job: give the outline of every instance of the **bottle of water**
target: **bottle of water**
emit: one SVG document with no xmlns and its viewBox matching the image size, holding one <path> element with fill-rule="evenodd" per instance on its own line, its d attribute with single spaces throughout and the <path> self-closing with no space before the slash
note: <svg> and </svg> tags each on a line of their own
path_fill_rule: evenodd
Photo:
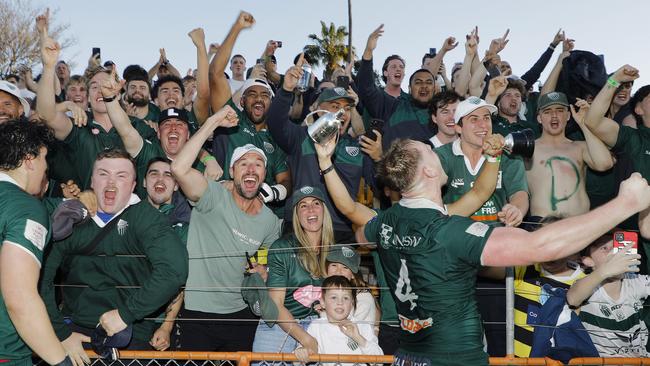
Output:
<svg viewBox="0 0 650 366">
<path fill-rule="evenodd" d="M 296 87 L 299 91 L 304 93 L 305 92 L 309 89 L 309 85 L 311 77 L 312 69 L 310 65 L 308 64 L 303 64 L 302 66 L 303 74 L 298 83 Z"/>
</svg>

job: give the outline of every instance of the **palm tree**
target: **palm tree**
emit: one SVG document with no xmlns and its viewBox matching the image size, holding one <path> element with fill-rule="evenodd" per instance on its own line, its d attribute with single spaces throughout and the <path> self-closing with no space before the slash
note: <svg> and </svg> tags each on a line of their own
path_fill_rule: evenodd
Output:
<svg viewBox="0 0 650 366">
<path fill-rule="evenodd" d="M 345 43 L 348 33 L 345 26 L 336 27 L 333 22 L 328 26 L 321 20 L 321 35 L 311 34 L 308 37 L 314 44 L 304 46 L 305 57 L 312 61 L 312 66 L 318 66 L 321 64 L 325 65 L 324 78 L 329 77 L 334 69 L 342 64 L 347 59 L 348 53 L 348 47 Z"/>
</svg>

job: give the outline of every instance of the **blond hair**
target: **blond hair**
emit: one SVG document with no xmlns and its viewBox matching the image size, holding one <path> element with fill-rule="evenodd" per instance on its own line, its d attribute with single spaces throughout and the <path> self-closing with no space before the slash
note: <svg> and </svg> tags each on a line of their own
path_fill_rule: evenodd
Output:
<svg viewBox="0 0 650 366">
<path fill-rule="evenodd" d="M 302 267 L 315 277 L 325 277 L 327 272 L 326 260 L 330 245 L 335 244 L 333 226 L 330 214 L 325 204 L 322 202 L 323 212 L 323 222 L 321 230 L 321 240 L 320 247 L 315 248 L 310 242 L 306 233 L 300 224 L 298 216 L 297 203 L 293 209 L 293 221 L 292 223 L 295 237 L 300 245 L 297 256 Z"/>
</svg>

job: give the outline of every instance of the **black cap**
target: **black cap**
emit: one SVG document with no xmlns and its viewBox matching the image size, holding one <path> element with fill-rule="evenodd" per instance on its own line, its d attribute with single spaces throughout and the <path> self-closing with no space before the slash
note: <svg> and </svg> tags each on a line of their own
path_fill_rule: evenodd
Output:
<svg viewBox="0 0 650 366">
<path fill-rule="evenodd" d="M 183 109 L 172 108 L 168 108 L 160 112 L 158 122 L 160 126 L 163 122 L 169 119 L 175 118 L 181 120 L 189 125 L 189 121 L 187 112 Z"/>
</svg>

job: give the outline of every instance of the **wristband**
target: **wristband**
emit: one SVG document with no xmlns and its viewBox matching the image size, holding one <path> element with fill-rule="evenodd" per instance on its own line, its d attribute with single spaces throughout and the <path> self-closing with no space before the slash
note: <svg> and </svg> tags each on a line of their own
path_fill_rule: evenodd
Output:
<svg viewBox="0 0 650 366">
<path fill-rule="evenodd" d="M 611 77 L 610 76 L 607 80 L 607 84 L 615 88 L 618 88 L 621 84 L 621 83 Z"/>
<path fill-rule="evenodd" d="M 73 364 L 71 359 L 67 354 L 63 361 L 60 362 L 54 365 L 55 366 L 73 366 Z"/>
<path fill-rule="evenodd" d="M 488 163 L 499 163 L 501 160 L 501 156 L 499 155 L 495 156 L 487 155 L 488 154 L 484 155 Z"/>
<path fill-rule="evenodd" d="M 214 160 L 216 161 L 216 159 L 215 157 L 211 155 L 208 155 L 206 156 L 201 159 L 200 158 L 200 162 L 204 164 L 205 165 L 207 161 Z"/>
<path fill-rule="evenodd" d="M 551 50 L 555 50 L 556 46 L 555 44 L 554 46 L 552 42 L 551 44 L 550 42 L 549 47 Z"/>
<path fill-rule="evenodd" d="M 332 171 L 333 169 L 334 171 L 334 166 L 332 163 L 332 165 L 324 170 L 321 170 L 321 175 L 323 176 Z"/>
<path fill-rule="evenodd" d="M 110 102 L 111 102 L 115 100 L 117 96 L 117 94 L 111 97 L 102 97 L 103 102 L 107 103 Z"/>
</svg>

